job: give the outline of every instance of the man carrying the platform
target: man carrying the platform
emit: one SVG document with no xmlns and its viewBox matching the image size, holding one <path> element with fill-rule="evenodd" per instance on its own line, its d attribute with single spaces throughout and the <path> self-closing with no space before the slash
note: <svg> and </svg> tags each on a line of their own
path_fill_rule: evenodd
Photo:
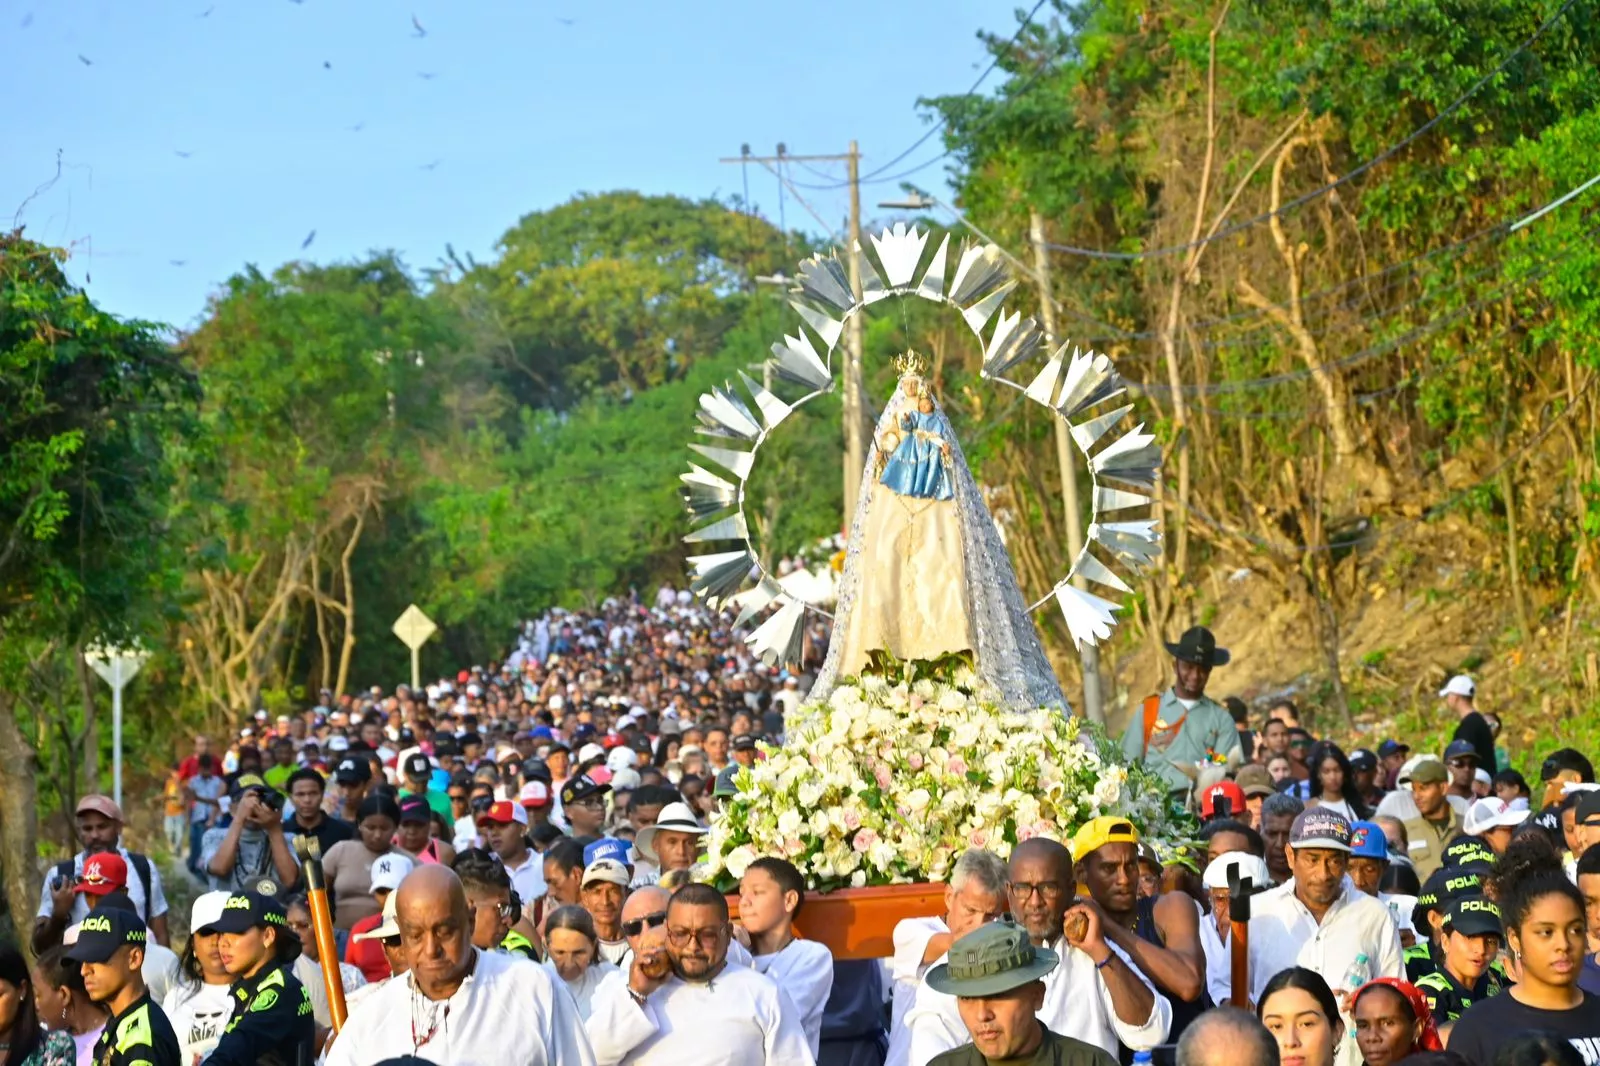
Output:
<svg viewBox="0 0 1600 1066">
<path fill-rule="evenodd" d="M 1142 762 L 1162 776 L 1172 791 L 1186 795 L 1194 788 L 1208 786 L 1223 775 L 1226 765 L 1237 765 L 1240 760 L 1239 735 L 1231 715 L 1222 706 L 1205 696 L 1205 688 L 1213 668 L 1230 662 L 1228 649 L 1217 647 L 1213 633 L 1200 625 L 1187 630 L 1177 644 L 1165 644 L 1174 659 L 1175 684 L 1161 695 L 1148 697 L 1131 719 L 1120 743 L 1128 759 Z"/>
<path fill-rule="evenodd" d="M 1038 836 L 1018 844 L 1010 857 L 1008 890 L 1011 911 L 1037 947 L 1049 947 L 1061 960 L 1045 981 L 1046 992 L 1040 1017 L 1052 1031 L 1072 1034 L 1114 1055 L 1120 1046 L 1148 1048 L 1165 1042 L 1171 1024 L 1172 1006 L 1114 943 L 1108 942 L 1098 908 L 1075 903 L 1075 884 L 1070 853 L 1062 844 Z"/>
<path fill-rule="evenodd" d="M 1046 995 L 1045 977 L 1057 968 L 1059 957 L 1048 949 L 1033 946 L 1024 930 L 1006 921 L 981 925 L 952 944 L 948 962 L 934 967 L 925 980 L 937 991 L 956 997 L 960 1014 L 973 1042 L 936 1056 L 930 1066 L 986 1066 L 999 1062 L 1045 1066 L 1111 1066 L 1114 1060 L 1105 1050 L 1051 1030 L 1039 1017 Z"/>
<path fill-rule="evenodd" d="M 1205 959 L 1199 932 L 1199 910 L 1194 900 L 1180 890 L 1140 899 L 1137 892 L 1139 877 L 1139 839 L 1137 829 L 1126 819 L 1106 816 L 1089 821 L 1080 828 L 1071 845 L 1077 883 L 1087 889 L 1089 899 L 1078 898 L 1078 906 L 1100 911 L 1100 929 L 1107 943 L 1117 946 L 1172 1004 L 1172 1022 L 1166 1043 L 1175 1043 L 1187 1025 L 1212 1005 L 1205 989 Z"/>
</svg>

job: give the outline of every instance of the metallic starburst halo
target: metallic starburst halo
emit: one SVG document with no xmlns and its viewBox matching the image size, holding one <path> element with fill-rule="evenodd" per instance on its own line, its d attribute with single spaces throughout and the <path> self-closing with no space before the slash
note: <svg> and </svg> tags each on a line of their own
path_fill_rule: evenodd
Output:
<svg viewBox="0 0 1600 1066">
<path fill-rule="evenodd" d="M 849 317 L 888 297 L 915 296 L 956 308 L 984 350 L 981 377 L 1018 390 L 1065 422 L 1089 469 L 1091 516 L 1083 546 L 1067 575 L 1028 610 L 1056 601 L 1076 645 L 1095 645 L 1109 637 L 1122 604 L 1074 586 L 1074 577 L 1123 595 L 1133 591 L 1117 568 L 1139 574 L 1152 564 L 1162 549 L 1156 520 L 1107 517 L 1152 505 L 1161 449 L 1141 424 L 1102 443 L 1134 405 L 1105 408 L 1127 388 L 1108 356 L 1063 343 L 1027 385 L 1010 379 L 1007 373 L 1046 354 L 1046 338 L 1034 318 L 1006 312 L 1005 301 L 1017 286 L 998 247 L 963 242 L 950 277 L 950 237 L 946 234 L 930 257 L 925 256 L 929 235 L 902 222 L 869 238 L 877 259 L 856 245 L 863 297 L 853 297 L 846 265 L 835 251 L 802 261 L 790 303 L 802 320 L 795 333 L 772 345 L 767 367 L 777 376 L 809 391 L 788 403 L 741 371 L 743 394 L 730 383 L 700 395 L 696 432 L 717 441 L 689 445 L 721 473 L 691 462 L 680 494 L 696 527 L 683 541 L 697 545 L 737 542 L 737 548 L 689 557 L 692 591 L 715 609 L 736 606 L 739 626 L 771 607 L 778 607 L 746 640 L 769 663 L 798 661 L 806 612 L 829 613 L 783 589 L 753 548 L 744 509 L 746 485 L 763 442 L 794 411 L 834 388 L 833 357 Z"/>
</svg>

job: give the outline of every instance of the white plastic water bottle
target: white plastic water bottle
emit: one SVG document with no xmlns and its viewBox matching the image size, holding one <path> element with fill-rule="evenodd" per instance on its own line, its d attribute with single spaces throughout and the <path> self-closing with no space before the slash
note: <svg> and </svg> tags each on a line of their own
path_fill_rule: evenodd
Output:
<svg viewBox="0 0 1600 1066">
<path fill-rule="evenodd" d="M 1367 982 L 1370 976 L 1369 967 L 1369 956 L 1364 953 L 1357 955 L 1355 959 L 1345 974 L 1344 985 L 1346 989 L 1353 992 Z"/>
</svg>

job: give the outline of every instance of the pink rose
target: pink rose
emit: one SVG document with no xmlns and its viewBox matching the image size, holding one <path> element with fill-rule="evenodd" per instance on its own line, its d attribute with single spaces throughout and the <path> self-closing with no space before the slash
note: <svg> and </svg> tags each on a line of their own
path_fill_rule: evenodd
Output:
<svg viewBox="0 0 1600 1066">
<path fill-rule="evenodd" d="M 843 820 L 848 830 L 853 831 L 861 827 L 861 818 L 859 813 L 853 810 L 846 810 L 843 815 Z"/>
<path fill-rule="evenodd" d="M 918 771 L 922 769 L 924 765 L 924 758 L 918 753 L 913 753 L 908 756 L 907 763 L 909 768 L 913 771 Z"/>
<path fill-rule="evenodd" d="M 880 763 L 875 766 L 874 772 L 876 780 L 880 788 L 888 788 L 892 783 L 893 777 L 889 767 L 884 764 Z"/>
<path fill-rule="evenodd" d="M 987 848 L 989 841 L 989 833 L 985 830 L 979 829 L 971 832 L 968 837 L 968 842 L 971 847 L 978 848 Z"/>
<path fill-rule="evenodd" d="M 864 828 L 856 833 L 852 841 L 852 849 L 859 854 L 865 854 L 879 839 L 878 834 L 870 828 Z"/>
<path fill-rule="evenodd" d="M 967 765 L 961 757 L 957 756 L 952 756 L 946 764 L 946 772 L 953 776 L 964 776 L 967 772 Z"/>
</svg>

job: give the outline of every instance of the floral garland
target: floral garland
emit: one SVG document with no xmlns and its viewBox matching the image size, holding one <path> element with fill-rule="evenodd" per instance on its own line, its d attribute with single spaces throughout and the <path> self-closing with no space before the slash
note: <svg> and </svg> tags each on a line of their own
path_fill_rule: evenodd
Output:
<svg viewBox="0 0 1600 1066">
<path fill-rule="evenodd" d="M 704 877 L 730 891 L 752 861 L 764 855 L 787 857 L 816 890 L 945 880 L 962 851 L 981 846 L 1006 857 L 1017 842 L 1040 836 L 1065 841 L 1087 820 L 1106 814 L 1125 816 L 1156 846 L 1164 847 L 1193 836 L 1194 820 L 1171 802 L 1163 779 L 1127 761 L 1097 726 L 1048 708 L 1020 713 L 1003 708 L 992 694 L 982 691 L 970 665 L 944 663 L 919 678 L 912 669 L 897 679 L 872 673 L 838 686 L 826 701 L 802 705 L 781 748 L 763 747 L 764 758 L 736 776 L 739 792 L 712 818 Z"/>
</svg>

